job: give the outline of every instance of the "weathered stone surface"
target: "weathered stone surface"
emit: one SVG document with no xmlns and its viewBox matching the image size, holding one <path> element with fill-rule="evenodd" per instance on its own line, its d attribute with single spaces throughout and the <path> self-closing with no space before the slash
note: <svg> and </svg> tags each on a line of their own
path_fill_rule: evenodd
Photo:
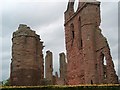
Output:
<svg viewBox="0 0 120 90">
<path fill-rule="evenodd" d="M 57 71 L 56 74 L 56 84 L 59 85 L 66 85 L 67 81 L 66 80 L 67 66 L 65 55 L 64 53 L 60 53 L 59 55 L 60 69 L 59 68 L 60 73 L 60 77 L 58 77 Z"/>
<path fill-rule="evenodd" d="M 53 69 L 53 59 L 52 52 L 48 51 L 46 52 L 45 63 L 45 78 L 51 82 L 52 85 L 53 83 L 53 73 L 52 75 Z"/>
<path fill-rule="evenodd" d="M 114 66 L 110 52 L 109 46 L 106 39 L 101 33 L 101 31 L 99 27 L 100 25 L 101 20 L 100 15 L 100 2 L 79 2 L 78 8 L 76 12 L 74 12 L 74 1 L 76 0 L 73 0 L 73 2 L 69 2 L 68 5 L 68 7 L 64 14 L 65 14 L 65 37 L 67 54 L 67 58 L 68 62 L 67 67 L 67 84 L 75 85 L 82 84 L 89 84 L 94 83 L 98 84 L 107 83 L 118 83 L 118 79 L 116 73 L 114 69 Z M 105 67 L 104 63 L 104 56 L 107 63 Z"/>
<path fill-rule="evenodd" d="M 64 53 L 60 53 L 59 56 L 60 60 L 59 58 L 60 66 L 60 77 L 65 79 L 66 78 L 66 74 L 67 66 L 66 68 L 67 65 L 65 57 L 65 54 Z"/>
<path fill-rule="evenodd" d="M 31 30 L 29 26 L 28 28 L 27 25 L 20 24 L 18 29 L 17 31 L 13 33 L 12 44 L 12 59 L 11 66 L 10 83 L 12 85 L 38 85 L 40 81 L 40 80 L 44 78 L 44 74 L 43 59 L 42 48 L 43 50 L 43 42 L 40 41 L 40 39 L 39 35 L 36 34 L 35 31 Z"/>
<path fill-rule="evenodd" d="M 79 2 L 77 11 L 75 13 L 74 10 L 74 2 L 76 0 L 71 0 L 69 1 L 73 1 L 68 3 L 68 7 L 65 13 L 65 37 L 67 56 L 67 64 L 66 61 L 65 54 L 60 52 L 59 56 L 60 66 L 60 76 L 59 78 L 57 71 L 55 77 L 53 74 L 53 58 L 51 50 L 46 52 L 45 63 L 45 79 L 44 76 L 44 70 L 42 48 L 43 50 L 43 42 L 40 41 L 40 36 L 38 35 L 26 25 L 20 24 L 17 31 L 13 33 L 12 43 L 12 54 L 10 80 L 10 84 L 13 85 L 22 85 L 26 86 L 31 85 L 63 85 L 68 84 L 68 85 L 89 84 L 107 84 L 111 83 L 113 84 L 118 83 L 118 78 L 114 69 L 114 66 L 110 52 L 110 49 L 106 38 L 102 35 L 101 30 L 99 27 L 100 25 L 101 20 L 100 15 L 100 2 Z"/>
</svg>

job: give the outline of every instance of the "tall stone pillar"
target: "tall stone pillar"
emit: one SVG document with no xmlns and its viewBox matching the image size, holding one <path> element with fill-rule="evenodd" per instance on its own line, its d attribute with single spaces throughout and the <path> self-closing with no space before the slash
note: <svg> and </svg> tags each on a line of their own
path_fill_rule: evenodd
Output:
<svg viewBox="0 0 120 90">
<path fill-rule="evenodd" d="M 28 28 L 27 25 L 20 24 L 18 29 L 17 31 L 13 33 L 12 44 L 12 58 L 11 67 L 10 80 L 10 84 L 13 85 L 20 86 L 18 85 L 23 86 L 38 85 L 39 82 L 42 78 L 43 80 L 43 59 L 42 52 L 43 46 L 41 41 L 40 40 L 39 34 L 38 36 L 35 32 L 36 31 L 31 30 L 29 26 Z"/>
<path fill-rule="evenodd" d="M 49 82 L 49 84 L 53 84 L 53 76 L 52 71 L 53 73 L 53 60 L 52 62 L 53 59 L 52 52 L 48 51 L 46 52 L 45 63 L 45 77 Z"/>
<path fill-rule="evenodd" d="M 65 85 L 66 81 L 66 77 L 67 69 L 67 65 L 65 57 L 65 54 L 64 53 L 60 53 L 59 55 L 60 61 L 60 78 L 63 82 L 63 85 Z"/>
</svg>

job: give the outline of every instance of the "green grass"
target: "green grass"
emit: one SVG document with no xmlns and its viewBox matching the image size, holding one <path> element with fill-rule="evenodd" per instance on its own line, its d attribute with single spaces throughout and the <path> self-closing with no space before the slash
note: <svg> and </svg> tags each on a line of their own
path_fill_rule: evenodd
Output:
<svg viewBox="0 0 120 90">
<path fill-rule="evenodd" d="M 75 85 L 71 86 L 73 85 L 69 86 L 71 85 L 67 86 L 68 85 L 64 86 L 57 85 L 49 86 L 1 86 L 0 89 L 5 90 L 120 90 L 120 84 L 113 84 L 115 85 L 111 84 L 112 85 L 108 84 L 110 85 L 104 84 L 100 85 Z"/>
</svg>

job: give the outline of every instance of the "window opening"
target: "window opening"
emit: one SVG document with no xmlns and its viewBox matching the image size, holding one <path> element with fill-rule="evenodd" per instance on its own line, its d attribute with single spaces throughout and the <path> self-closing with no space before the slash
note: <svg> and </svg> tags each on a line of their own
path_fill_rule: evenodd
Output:
<svg viewBox="0 0 120 90">
<path fill-rule="evenodd" d="M 70 29 L 71 29 L 72 39 L 72 44 L 70 45 L 73 45 L 74 38 L 75 36 L 74 30 L 74 26 L 75 25 L 71 24 Z"/>
<path fill-rule="evenodd" d="M 79 42 L 78 40 L 79 45 L 79 49 L 82 49 L 83 45 L 82 41 L 82 37 L 81 26 L 81 18 L 79 16 L 78 24 L 79 36 Z"/>
</svg>

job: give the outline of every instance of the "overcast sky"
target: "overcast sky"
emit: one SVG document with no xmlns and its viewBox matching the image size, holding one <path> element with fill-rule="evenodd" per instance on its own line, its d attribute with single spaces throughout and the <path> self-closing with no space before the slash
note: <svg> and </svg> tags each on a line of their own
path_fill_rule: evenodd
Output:
<svg viewBox="0 0 120 90">
<path fill-rule="evenodd" d="M 31 29 L 36 31 L 36 33 L 40 35 L 42 41 L 44 41 L 44 43 L 45 47 L 43 51 L 45 57 L 45 54 L 46 50 L 49 50 L 53 52 L 53 56 L 54 58 L 53 62 L 54 66 L 54 72 L 59 70 L 59 53 L 64 52 L 65 52 L 64 30 L 64 11 L 66 10 L 67 6 L 67 2 L 68 0 L 44 0 L 5 0 L 0 3 L 0 6 L 2 6 L 2 10 L 0 7 L 0 16 L 1 14 L 0 21 L 0 29 L 2 33 L 0 33 L 0 41 L 2 41 L 0 45 L 0 61 L 2 64 L 0 62 L 0 65 L 2 68 L 0 67 L 0 74 L 2 69 L 2 77 L 0 75 L 0 81 L 9 78 L 10 71 L 11 53 L 11 48 L 12 44 L 11 40 L 12 36 L 12 33 L 18 29 L 19 24 L 27 24 Z M 102 32 L 107 39 L 111 49 L 111 53 L 115 64 L 115 68 L 118 74 L 118 5 L 117 0 L 108 0 L 112 2 L 102 2 L 101 5 L 101 15 L 102 21 L 101 26 Z M 98 0 L 101 1 L 106 1 L 104 0 Z M 78 5 L 75 2 L 76 6 Z"/>
</svg>

